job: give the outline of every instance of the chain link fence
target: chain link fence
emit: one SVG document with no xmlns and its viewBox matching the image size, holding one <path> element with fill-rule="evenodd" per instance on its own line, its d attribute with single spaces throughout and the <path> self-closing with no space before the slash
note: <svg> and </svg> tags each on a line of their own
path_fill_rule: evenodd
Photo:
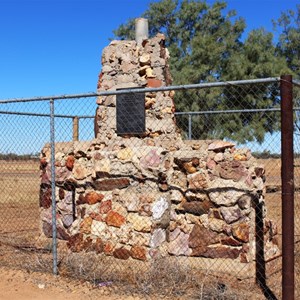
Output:
<svg viewBox="0 0 300 300">
<path fill-rule="evenodd" d="M 1 184 L 0 217 L 0 265 L 61 274 L 91 281 L 96 286 L 109 285 L 114 292 L 136 294 L 147 296 L 183 297 L 187 299 L 260 299 L 264 296 L 269 299 L 280 299 L 282 295 L 282 230 L 281 147 L 281 114 L 280 79 L 267 79 L 134 90 L 6 101 L 0 101 L 0 178 Z M 298 171 L 299 87 L 295 84 L 294 93 L 295 210 L 299 205 Z M 296 298 L 300 296 L 298 287 L 299 251 L 299 223 L 295 216 L 295 268 Z M 145 100 L 145 110 L 137 107 L 140 100 Z"/>
</svg>

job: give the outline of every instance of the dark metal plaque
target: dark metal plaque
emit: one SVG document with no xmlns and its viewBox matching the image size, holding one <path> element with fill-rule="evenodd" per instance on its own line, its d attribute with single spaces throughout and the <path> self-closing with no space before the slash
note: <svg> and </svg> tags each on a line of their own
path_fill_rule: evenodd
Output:
<svg viewBox="0 0 300 300">
<path fill-rule="evenodd" d="M 128 94 L 121 94 L 117 95 L 116 111 L 117 113 L 117 134 L 141 134 L 145 132 L 145 93 L 130 93 Z"/>
</svg>

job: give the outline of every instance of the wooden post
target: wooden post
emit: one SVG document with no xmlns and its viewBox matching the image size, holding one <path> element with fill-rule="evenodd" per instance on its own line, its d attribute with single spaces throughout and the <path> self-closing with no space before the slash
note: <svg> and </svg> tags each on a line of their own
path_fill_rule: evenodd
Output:
<svg viewBox="0 0 300 300">
<path fill-rule="evenodd" d="M 79 139 L 79 119 L 76 115 L 76 117 L 73 117 L 73 141 L 78 141 Z"/>
</svg>

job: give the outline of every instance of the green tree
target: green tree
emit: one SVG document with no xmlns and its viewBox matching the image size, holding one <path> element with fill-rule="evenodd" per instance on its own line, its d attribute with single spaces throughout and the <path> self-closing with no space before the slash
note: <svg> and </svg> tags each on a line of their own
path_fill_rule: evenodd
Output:
<svg viewBox="0 0 300 300">
<path fill-rule="evenodd" d="M 227 6 L 226 2 L 218 1 L 211 5 L 201 0 L 162 0 L 158 2 L 152 3 L 142 16 L 149 19 L 150 36 L 159 32 L 166 33 L 166 45 L 170 51 L 171 57 L 170 61 L 171 73 L 175 84 L 189 84 L 205 82 L 236 80 L 277 76 L 288 70 L 286 62 L 273 44 L 273 35 L 262 29 L 251 31 L 245 41 L 241 38 L 246 26 L 245 21 L 236 15 L 235 11 L 225 12 Z M 278 105 L 278 96 L 274 85 L 264 85 L 218 88 L 196 90 L 176 93 L 175 101 L 176 111 L 209 111 L 235 109 L 269 108 Z M 242 112 L 236 114 L 204 115 L 193 117 L 193 138 L 199 139 L 210 138 L 228 138 L 242 143 L 255 140 L 262 143 L 266 132 L 272 132 L 278 129 L 277 119 L 270 114 Z M 122 25 L 114 31 L 115 37 L 123 39 L 134 39 L 134 20 L 130 19 L 127 23 Z M 186 131 L 187 118 L 180 118 L 179 125 Z"/>
<path fill-rule="evenodd" d="M 300 37 L 300 4 L 298 4 L 295 11 L 291 10 L 286 11 L 282 13 L 279 19 L 275 21 L 273 21 L 275 29 L 279 32 L 280 36 L 279 37 L 279 41 L 277 45 L 277 50 L 279 54 L 285 58 L 290 69 L 294 72 L 294 76 L 300 78 L 300 49 L 299 45 Z"/>
</svg>

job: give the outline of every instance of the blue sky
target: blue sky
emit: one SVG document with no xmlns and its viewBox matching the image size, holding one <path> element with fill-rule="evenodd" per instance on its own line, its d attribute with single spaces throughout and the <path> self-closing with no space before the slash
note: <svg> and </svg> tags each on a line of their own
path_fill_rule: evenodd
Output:
<svg viewBox="0 0 300 300">
<path fill-rule="evenodd" d="M 138 17 L 148 6 L 151 1 L 146 0 L 14 0 L 0 0 L 0 99 L 9 98 L 96 91 L 98 73 L 101 68 L 100 61 L 101 51 L 109 43 L 108 39 L 113 36 L 112 31 L 131 17 Z M 271 20 L 279 17 L 282 10 L 294 9 L 299 1 L 291 0 L 228 0 L 228 9 L 236 9 L 238 15 L 245 18 L 248 26 L 247 30 L 263 26 L 269 30 L 273 30 Z M 207 1 L 211 3 L 215 1 Z"/>
<path fill-rule="evenodd" d="M 152 1 L 147 0 L 0 0 L 0 99 L 92 92 L 96 90 L 98 75 L 101 69 L 100 61 L 103 48 L 109 44 L 109 38 L 113 37 L 112 31 L 129 18 L 139 17 L 147 8 Z M 45 142 L 49 140 L 49 127 L 48 120 L 15 116 L 0 115 L 0 137 L 2 141 L 0 145 L 0 152 L 8 152 L 27 153 L 39 151 Z M 272 19 L 277 19 L 282 11 L 289 9 L 295 9 L 298 1 L 292 0 L 228 0 L 228 9 L 235 9 L 238 16 L 245 18 L 247 25 L 247 31 L 264 26 L 268 31 L 272 30 Z M 89 99 L 79 105 L 56 103 L 56 113 L 67 114 L 75 114 L 79 109 L 81 114 L 93 114 L 95 110 L 95 99 Z M 1 105 L 0 110 L 6 109 L 11 110 L 41 112 L 49 112 L 49 107 L 47 103 L 35 103 L 20 105 Z M 71 120 L 61 120 L 56 123 L 58 140 L 67 140 L 72 138 L 72 127 Z M 81 128 L 90 134 L 89 138 L 92 138 L 93 125 L 91 120 L 87 120 Z"/>
</svg>

